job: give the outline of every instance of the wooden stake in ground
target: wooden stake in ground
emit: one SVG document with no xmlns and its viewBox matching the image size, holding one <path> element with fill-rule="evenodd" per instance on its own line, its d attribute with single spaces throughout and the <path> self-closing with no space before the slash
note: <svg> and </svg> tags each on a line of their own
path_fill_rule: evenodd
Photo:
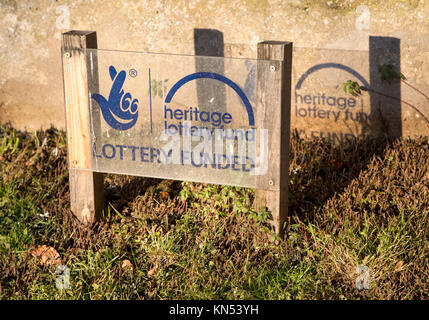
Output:
<svg viewBox="0 0 429 320">
<path fill-rule="evenodd" d="M 257 71 L 257 96 L 258 110 L 270 110 L 270 112 L 264 112 L 257 117 L 257 127 L 269 130 L 269 134 L 272 138 L 268 147 L 269 153 L 269 169 L 273 174 L 267 175 L 262 179 L 270 179 L 270 176 L 275 177 L 279 177 L 278 181 L 271 180 L 260 182 L 264 184 L 268 183 L 271 187 L 274 185 L 278 187 L 278 191 L 256 190 L 254 206 L 259 210 L 265 206 L 271 213 L 273 218 L 272 225 L 275 231 L 282 237 L 284 233 L 284 224 L 287 218 L 288 212 L 289 157 L 290 131 L 291 89 L 292 45 L 290 42 L 266 41 L 258 43 L 258 60 L 274 60 L 270 68 L 267 68 L 265 64 L 261 64 Z"/>
<path fill-rule="evenodd" d="M 68 158 L 70 171 L 69 175 L 71 202 L 71 209 L 76 216 L 82 223 L 89 224 L 94 222 L 100 218 L 104 203 L 103 180 L 103 175 L 92 171 L 92 165 L 90 119 L 90 111 L 88 97 L 88 80 L 92 80 L 92 75 L 88 74 L 88 69 L 86 55 L 83 49 L 97 49 L 97 39 L 96 32 L 88 31 L 71 31 L 63 34 L 62 43 L 64 87 L 68 151 Z"/>
</svg>

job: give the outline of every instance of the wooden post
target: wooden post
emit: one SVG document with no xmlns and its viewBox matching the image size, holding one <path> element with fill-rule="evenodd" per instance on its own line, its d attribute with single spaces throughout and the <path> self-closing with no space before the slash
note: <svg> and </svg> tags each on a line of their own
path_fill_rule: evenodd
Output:
<svg viewBox="0 0 429 320">
<path fill-rule="evenodd" d="M 256 190 L 254 206 L 258 209 L 265 207 L 271 212 L 273 218 L 272 223 L 275 232 L 282 236 L 284 235 L 284 225 L 286 221 L 288 213 L 289 158 L 290 136 L 291 87 L 292 51 L 292 43 L 288 42 L 268 41 L 258 43 L 258 59 L 263 60 L 275 60 L 270 68 L 267 68 L 265 64 L 257 69 L 257 96 L 258 110 L 270 110 L 270 112 L 263 112 L 257 119 L 257 124 L 259 128 L 269 129 L 269 134 L 272 138 L 268 148 L 269 152 L 269 170 L 273 172 L 273 176 L 280 176 L 279 181 L 269 181 L 270 185 L 277 184 L 278 191 Z"/>
<path fill-rule="evenodd" d="M 92 172 L 92 166 L 91 134 L 90 127 L 90 112 L 88 96 L 88 80 L 92 80 L 93 75 L 89 74 L 87 61 L 84 49 L 97 49 L 97 39 L 96 32 L 90 31 L 71 31 L 63 34 L 62 43 L 62 52 L 65 102 L 67 137 L 71 204 L 71 210 L 80 221 L 85 224 L 90 224 L 100 219 L 104 204 L 103 174 Z"/>
</svg>

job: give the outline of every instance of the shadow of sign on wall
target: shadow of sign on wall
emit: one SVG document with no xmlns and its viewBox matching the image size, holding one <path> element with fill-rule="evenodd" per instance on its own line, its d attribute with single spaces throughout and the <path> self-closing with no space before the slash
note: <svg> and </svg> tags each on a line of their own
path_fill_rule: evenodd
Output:
<svg viewBox="0 0 429 320">
<path fill-rule="evenodd" d="M 334 143 L 343 143 L 350 139 L 354 139 L 358 137 L 386 135 L 392 137 L 398 137 L 402 135 L 402 123 L 401 104 L 398 100 L 384 97 L 371 93 L 365 93 L 361 96 L 355 97 L 344 92 L 343 85 L 347 80 L 357 81 L 361 86 L 383 92 L 387 92 L 394 97 L 401 98 L 401 88 L 399 80 L 390 84 L 382 83 L 379 69 L 382 64 L 389 64 L 393 66 L 400 72 L 400 39 L 385 37 L 369 37 L 370 51 L 334 50 L 303 48 L 295 48 L 293 72 L 295 85 L 292 100 L 295 105 L 295 109 L 292 113 L 292 126 L 298 134 L 311 138 L 325 138 Z"/>
</svg>

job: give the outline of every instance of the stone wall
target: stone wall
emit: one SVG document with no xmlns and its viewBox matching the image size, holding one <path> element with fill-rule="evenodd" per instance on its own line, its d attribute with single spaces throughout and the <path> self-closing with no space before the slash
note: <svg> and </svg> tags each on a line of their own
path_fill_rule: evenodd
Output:
<svg viewBox="0 0 429 320">
<path fill-rule="evenodd" d="M 64 129 L 65 125 L 61 63 L 61 33 L 70 29 L 98 31 L 98 48 L 185 54 L 213 54 L 228 57 L 256 58 L 256 43 L 265 40 L 293 41 L 295 47 L 293 76 L 292 127 L 304 134 L 315 136 L 352 133 L 353 137 L 362 133 L 387 132 L 392 135 L 410 136 L 429 133 L 429 128 L 412 108 L 392 100 L 367 95 L 362 97 L 360 121 L 350 122 L 343 109 L 342 117 L 326 119 L 326 109 L 311 119 L 311 111 L 301 100 L 303 95 L 320 96 L 334 90 L 333 96 L 345 95 L 341 87 L 342 81 L 353 77 L 343 68 L 323 68 L 308 76 L 298 92 L 295 84 L 312 66 L 333 63 L 353 69 L 374 86 L 377 81 L 377 65 L 389 63 L 400 69 L 412 85 L 429 93 L 429 77 L 425 71 L 429 69 L 429 2 L 422 0 L 386 0 L 380 1 L 332 0 L 327 1 L 309 0 L 191 0 L 187 1 L 145 0 L 76 0 L 72 1 L 34 0 L 0 0 L 0 122 L 10 121 L 16 128 L 32 130 L 52 126 Z M 377 83 L 377 87 L 417 106 L 429 119 L 429 101 L 404 84 L 391 86 Z M 307 107 L 306 116 L 302 109 Z"/>
</svg>

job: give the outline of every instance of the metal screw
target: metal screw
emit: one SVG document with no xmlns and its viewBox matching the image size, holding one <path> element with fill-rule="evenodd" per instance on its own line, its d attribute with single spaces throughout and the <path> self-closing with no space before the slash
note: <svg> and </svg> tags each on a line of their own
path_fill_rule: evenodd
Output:
<svg viewBox="0 0 429 320">
<path fill-rule="evenodd" d="M 277 67 L 273 65 L 271 66 L 270 67 L 270 71 L 276 71 L 277 69 Z"/>
<path fill-rule="evenodd" d="M 70 58 L 71 57 L 71 53 L 70 52 L 66 52 L 65 55 L 66 58 Z"/>
<path fill-rule="evenodd" d="M 274 184 L 273 180 L 269 180 L 269 182 L 268 182 L 270 186 L 273 186 Z"/>
</svg>

